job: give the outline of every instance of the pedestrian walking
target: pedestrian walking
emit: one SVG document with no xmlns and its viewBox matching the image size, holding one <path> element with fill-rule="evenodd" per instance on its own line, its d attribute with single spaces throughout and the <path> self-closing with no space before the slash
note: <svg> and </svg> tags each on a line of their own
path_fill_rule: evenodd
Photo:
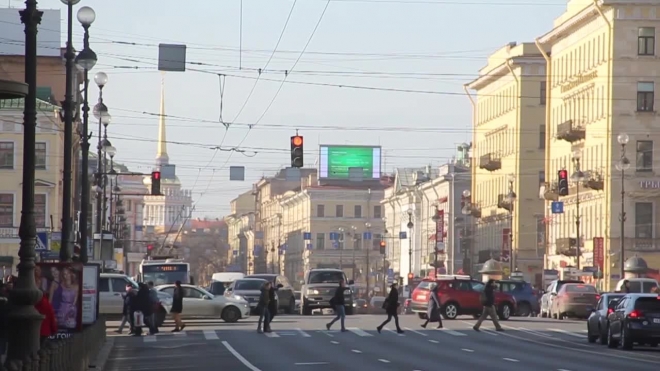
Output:
<svg viewBox="0 0 660 371">
<path fill-rule="evenodd" d="M 341 326 L 341 331 L 346 333 L 345 322 L 345 299 L 344 295 L 346 289 L 345 282 L 342 278 L 339 283 L 334 295 L 330 300 L 330 304 L 334 309 L 336 313 L 336 316 L 330 323 L 326 324 L 326 329 L 329 331 L 332 326 L 336 321 L 340 320 Z"/>
<path fill-rule="evenodd" d="M 259 314 L 258 327 L 256 332 L 260 333 L 264 332 L 271 333 L 270 324 L 271 319 L 269 311 L 270 303 L 270 296 L 271 282 L 265 282 L 260 291 L 260 296 L 259 301 L 257 306 L 257 310 Z M 262 328 L 262 323 L 263 325 L 263 331 Z"/>
<path fill-rule="evenodd" d="M 377 327 L 377 331 L 380 333 L 383 327 L 388 323 L 394 318 L 397 331 L 400 335 L 405 332 L 399 327 L 398 310 L 400 305 L 399 300 L 399 294 L 396 283 L 391 285 L 389 294 L 383 304 L 383 309 L 385 309 L 387 314 L 387 318 L 381 325 Z"/>
<path fill-rule="evenodd" d="M 186 325 L 181 321 L 181 316 L 183 309 L 183 289 L 181 286 L 181 281 L 176 281 L 173 293 L 172 307 L 170 311 L 175 322 L 175 329 L 172 330 L 172 332 L 179 332 L 183 330 Z"/>
<path fill-rule="evenodd" d="M 151 335 L 155 335 L 159 332 L 156 317 L 159 310 L 160 298 L 159 300 L 158 293 L 154 286 L 154 281 L 149 281 L 147 285 L 149 289 L 149 295 L 151 306 L 151 313 L 148 319 L 149 326 Z"/>
<path fill-rule="evenodd" d="M 278 290 L 278 287 L 273 284 L 275 283 L 270 283 L 268 293 L 269 296 L 268 311 L 270 317 L 268 322 L 270 326 L 270 324 L 278 313 L 278 306 L 277 295 L 276 291 Z"/>
<path fill-rule="evenodd" d="M 494 288 L 495 282 L 493 279 L 489 279 L 485 286 L 483 291 L 481 294 L 481 303 L 483 306 L 482 313 L 477 322 L 473 328 L 476 331 L 480 331 L 480 327 L 483 322 L 489 315 L 497 331 L 504 331 L 504 330 L 499 323 L 497 314 L 495 309 L 495 305 Z"/>
<path fill-rule="evenodd" d="M 130 314 L 134 321 L 134 331 L 132 335 L 138 337 L 142 336 L 142 328 L 145 324 L 145 321 L 151 313 L 151 305 L 149 297 L 149 289 L 144 283 L 140 283 L 136 294 L 130 296 L 129 304 Z"/>
<path fill-rule="evenodd" d="M 440 308 L 441 308 L 439 299 L 437 293 L 437 287 L 432 287 L 430 290 L 430 296 L 427 309 L 427 318 L 425 323 L 420 326 L 426 328 L 429 322 L 433 323 L 438 322 L 437 329 L 443 328 L 443 325 L 440 313 Z"/>
<path fill-rule="evenodd" d="M 117 330 L 114 331 L 120 335 L 127 323 L 129 326 L 129 335 L 133 334 L 133 321 L 130 315 L 130 311 L 129 306 L 130 298 L 129 296 L 134 294 L 133 287 L 131 284 L 126 284 L 125 291 L 122 295 L 123 302 L 122 315 L 122 319 L 120 324 Z"/>
</svg>

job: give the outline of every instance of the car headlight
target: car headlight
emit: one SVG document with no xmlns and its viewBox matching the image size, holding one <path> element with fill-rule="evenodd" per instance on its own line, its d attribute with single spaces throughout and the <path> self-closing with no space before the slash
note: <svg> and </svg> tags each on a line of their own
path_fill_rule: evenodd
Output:
<svg viewBox="0 0 660 371">
<path fill-rule="evenodd" d="M 236 300 L 247 301 L 245 298 L 239 295 L 233 295 L 232 297 Z"/>
<path fill-rule="evenodd" d="M 308 289 L 307 292 L 308 295 L 318 295 L 319 293 L 319 291 L 314 289 Z"/>
<path fill-rule="evenodd" d="M 352 306 L 355 307 L 358 305 L 355 303 L 353 303 Z"/>
</svg>

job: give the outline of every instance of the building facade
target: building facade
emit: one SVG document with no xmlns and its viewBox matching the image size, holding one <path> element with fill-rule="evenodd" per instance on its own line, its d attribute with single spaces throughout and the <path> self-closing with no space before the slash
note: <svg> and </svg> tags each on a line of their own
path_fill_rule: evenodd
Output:
<svg viewBox="0 0 660 371">
<path fill-rule="evenodd" d="M 23 121 L 24 99 L 0 100 L 0 268 L 6 275 L 18 262 L 18 252 L 20 239 L 18 233 L 20 223 L 22 204 L 21 188 L 23 163 Z M 35 205 L 35 219 L 38 232 L 60 231 L 62 200 L 63 132 L 63 124 L 58 116 L 60 108 L 45 101 L 37 100 L 36 162 Z"/>
<path fill-rule="evenodd" d="M 487 65 L 479 71 L 479 77 L 466 85 L 466 91 L 473 90 L 476 96 L 469 95 L 473 108 L 473 154 L 475 162 L 472 167 L 472 184 L 470 204 L 471 215 L 477 219 L 473 238 L 475 249 L 485 251 L 478 260 L 481 264 L 492 257 L 501 261 L 505 276 L 516 269 L 522 272 L 528 283 L 541 279 L 544 252 L 543 245 L 539 240 L 539 233 L 544 232 L 544 204 L 538 195 L 538 186 L 545 181 L 544 161 L 546 142 L 545 116 L 546 62 L 534 43 L 510 43 L 490 56 Z"/>
<path fill-rule="evenodd" d="M 548 267 L 558 269 L 565 266 L 596 267 L 605 272 L 604 289 L 611 288 L 621 276 L 622 262 L 636 255 L 643 257 L 651 268 L 660 268 L 660 241 L 657 228 L 660 212 L 657 201 L 660 191 L 654 144 L 660 137 L 654 129 L 658 124 L 655 90 L 659 83 L 660 67 L 657 62 L 657 37 L 660 8 L 656 2 L 631 2 L 606 0 L 590 3 L 571 0 L 564 14 L 555 20 L 553 29 L 537 40 L 540 49 L 549 51 L 547 57 L 551 64 L 548 74 L 547 106 L 546 188 L 542 190 L 546 199 L 549 250 Z M 569 195 L 560 197 L 557 183 L 560 169 L 570 174 L 580 171 L 582 175 L 569 182 Z M 554 214 L 547 210 L 551 201 L 563 202 L 563 214 Z M 619 137 L 625 145 L 625 155 L 629 162 L 620 170 L 619 164 L 623 152 Z M 626 217 L 623 229 L 619 220 L 623 211 Z"/>
<path fill-rule="evenodd" d="M 254 231 L 255 221 L 255 196 L 251 190 L 240 195 L 230 202 L 231 214 L 226 216 L 224 220 L 227 224 L 229 249 L 228 252 L 228 259 L 230 263 L 228 270 L 233 271 L 245 272 L 250 274 L 254 272 L 254 265 L 253 258 L 255 250 L 255 235 Z"/>
<path fill-rule="evenodd" d="M 377 184 L 358 184 L 351 186 L 339 186 L 319 185 L 315 175 L 310 175 L 307 180 L 303 180 L 301 190 L 288 192 L 281 197 L 280 204 L 282 208 L 282 233 L 284 246 L 278 260 L 280 270 L 292 282 L 300 283 L 305 271 L 314 268 L 336 268 L 344 270 L 349 279 L 353 279 L 359 288 L 365 290 L 375 285 L 379 273 L 383 272 L 383 257 L 378 251 L 380 241 L 385 232 L 381 202 L 384 195 L 384 187 Z M 305 239 L 305 233 L 309 233 L 310 239 Z"/>
</svg>

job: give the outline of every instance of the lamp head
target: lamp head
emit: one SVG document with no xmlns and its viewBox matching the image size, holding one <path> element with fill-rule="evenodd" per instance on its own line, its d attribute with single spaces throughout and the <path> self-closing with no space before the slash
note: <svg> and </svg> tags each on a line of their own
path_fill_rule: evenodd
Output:
<svg viewBox="0 0 660 371">
<path fill-rule="evenodd" d="M 94 79 L 95 83 L 101 88 L 105 86 L 106 85 L 108 81 L 108 77 L 106 73 L 103 72 L 99 72 L 95 74 Z"/>
<path fill-rule="evenodd" d="M 629 136 L 625 133 L 620 133 L 617 138 L 619 144 L 624 145 L 626 145 L 629 141 Z"/>
<path fill-rule="evenodd" d="M 88 6 L 84 6 L 79 9 L 77 13 L 77 18 L 83 27 L 89 27 L 95 20 L 96 15 L 94 10 L 90 7 Z"/>
</svg>

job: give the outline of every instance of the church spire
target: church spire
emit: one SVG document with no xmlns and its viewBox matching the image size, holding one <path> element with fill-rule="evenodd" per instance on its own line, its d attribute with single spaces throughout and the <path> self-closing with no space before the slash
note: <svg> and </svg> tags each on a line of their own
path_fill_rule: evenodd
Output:
<svg viewBox="0 0 660 371">
<path fill-rule="evenodd" d="M 169 157 L 167 153 L 166 127 L 165 116 L 165 93 L 164 89 L 165 75 L 163 71 L 161 78 L 160 108 L 159 115 L 159 127 L 156 162 L 158 166 L 165 165 L 169 163 Z"/>
</svg>

